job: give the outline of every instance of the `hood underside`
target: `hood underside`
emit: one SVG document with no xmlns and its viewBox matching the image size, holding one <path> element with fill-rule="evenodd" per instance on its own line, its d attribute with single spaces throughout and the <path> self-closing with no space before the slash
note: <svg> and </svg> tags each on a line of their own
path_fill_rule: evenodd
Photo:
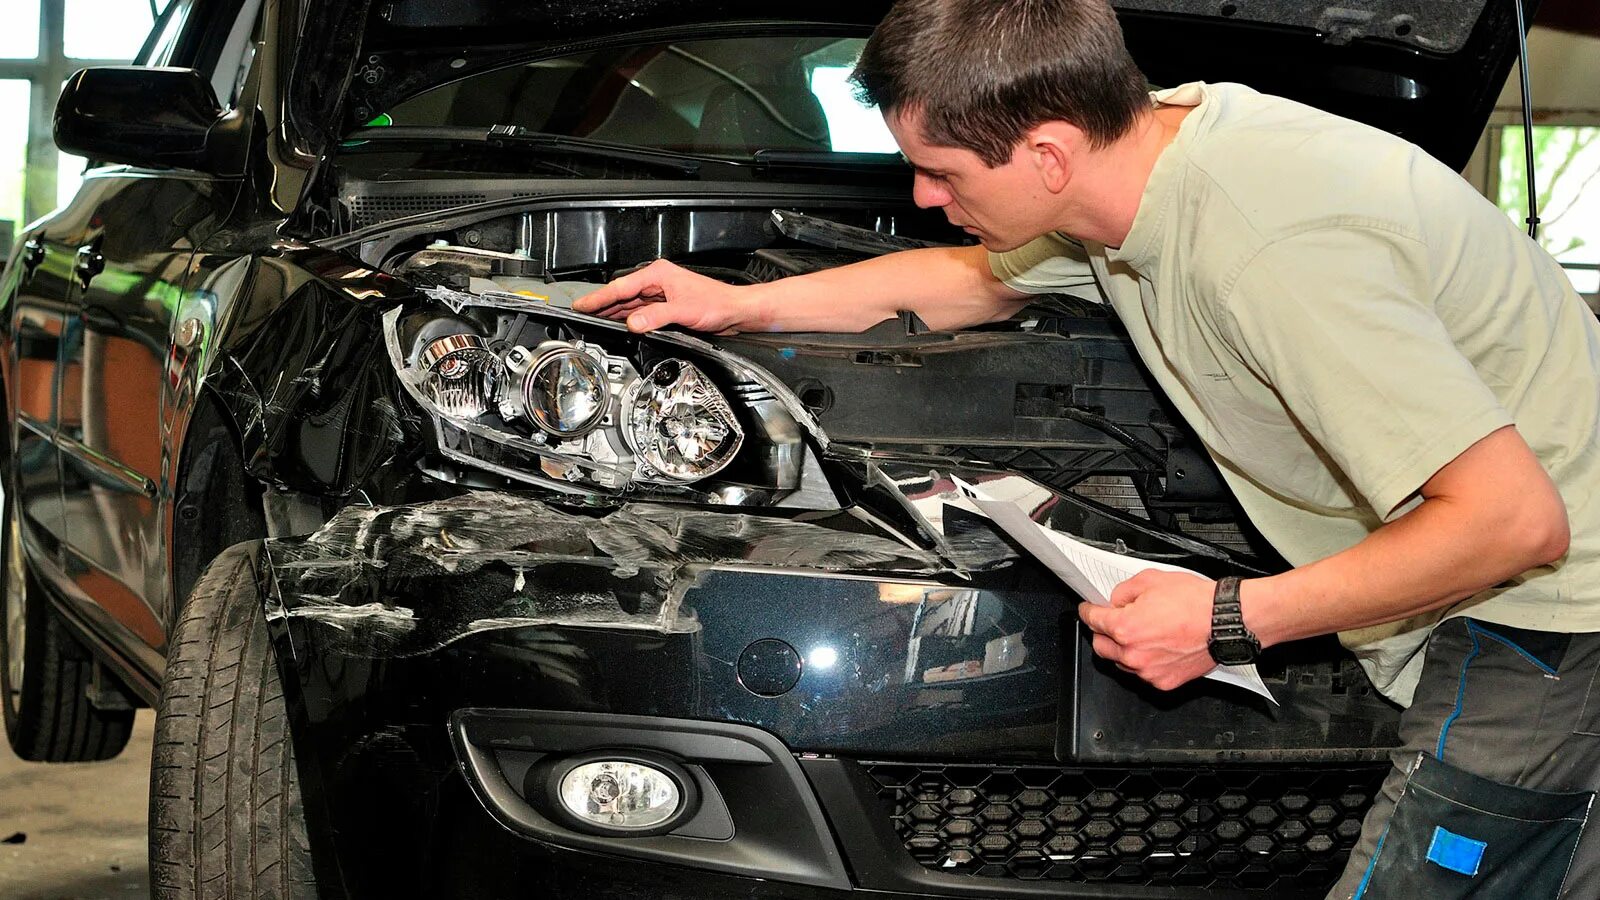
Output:
<svg viewBox="0 0 1600 900">
<path fill-rule="evenodd" d="M 1237 81 L 1374 125 L 1412 140 L 1455 168 L 1465 164 L 1517 52 L 1512 5 L 1476 0 L 1353 0 L 1337 5 L 1311 0 L 1116 0 L 1129 48 L 1153 84 L 1168 85 L 1194 80 Z M 407 97 L 469 75 L 584 46 L 653 36 L 720 33 L 801 21 L 864 33 L 884 15 L 889 2 L 701 0 L 556 0 L 524 4 L 501 0 L 333 0 L 307 4 L 290 87 L 291 117 L 306 150 L 318 154 L 344 133 Z M 1539 1 L 1528 0 L 1529 21 Z"/>
</svg>

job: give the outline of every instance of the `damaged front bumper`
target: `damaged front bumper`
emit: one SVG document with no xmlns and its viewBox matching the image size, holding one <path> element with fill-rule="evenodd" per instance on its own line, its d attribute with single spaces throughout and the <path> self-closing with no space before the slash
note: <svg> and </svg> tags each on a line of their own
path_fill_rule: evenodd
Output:
<svg viewBox="0 0 1600 900">
<path fill-rule="evenodd" d="M 1158 695 L 1092 657 L 1059 581 L 988 531 L 963 539 L 958 567 L 847 511 L 770 516 L 635 503 L 600 509 L 557 506 L 519 495 L 481 492 L 411 506 L 347 508 L 313 535 L 268 541 L 262 556 L 261 585 L 288 695 L 315 840 L 350 895 L 813 896 L 849 889 L 957 896 L 1171 896 L 1175 886 L 1218 897 L 1261 886 L 1277 896 L 1316 896 L 1341 863 L 1394 733 L 1394 713 L 1331 645 L 1299 645 L 1265 664 L 1280 710 L 1203 685 Z M 552 821 L 523 787 L 540 758 L 602 748 L 652 749 L 686 764 L 733 823 L 725 832 L 697 818 L 685 832 L 629 839 L 577 833 Z M 1303 809 L 1257 812 L 1259 801 L 1303 795 Z"/>
</svg>

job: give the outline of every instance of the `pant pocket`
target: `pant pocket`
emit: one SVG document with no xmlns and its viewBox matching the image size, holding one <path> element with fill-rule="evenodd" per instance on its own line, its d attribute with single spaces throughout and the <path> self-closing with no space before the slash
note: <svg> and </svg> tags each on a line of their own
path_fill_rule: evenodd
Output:
<svg viewBox="0 0 1600 900">
<path fill-rule="evenodd" d="M 1593 792 L 1549 793 L 1501 784 L 1468 773 L 1420 753 L 1355 896 L 1361 900 L 1438 900 L 1510 898 L 1521 900 L 1555 900 L 1559 894 L 1588 814 Z"/>
</svg>

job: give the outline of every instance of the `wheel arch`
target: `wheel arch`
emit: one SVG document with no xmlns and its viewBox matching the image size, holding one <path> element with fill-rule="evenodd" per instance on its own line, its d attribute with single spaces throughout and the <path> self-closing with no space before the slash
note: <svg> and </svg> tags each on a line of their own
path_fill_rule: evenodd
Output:
<svg viewBox="0 0 1600 900">
<path fill-rule="evenodd" d="M 169 565 L 173 606 L 171 621 L 174 625 L 192 588 L 211 561 L 235 543 L 267 537 L 262 498 L 265 487 L 246 470 L 241 429 L 228 407 L 211 389 L 201 387 L 174 452 L 179 462 L 173 479 L 168 528 Z"/>
</svg>

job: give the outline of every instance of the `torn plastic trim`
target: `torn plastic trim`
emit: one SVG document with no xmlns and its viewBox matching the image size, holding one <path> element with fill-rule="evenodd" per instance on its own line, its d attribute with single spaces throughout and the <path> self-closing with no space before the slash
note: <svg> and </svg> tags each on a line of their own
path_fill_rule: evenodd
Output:
<svg viewBox="0 0 1600 900">
<path fill-rule="evenodd" d="M 633 502 L 606 509 L 564 509 L 532 497 L 485 491 L 409 506 L 346 507 L 311 535 L 266 540 L 263 573 L 270 622 L 314 629 L 307 637 L 320 651 L 370 658 L 425 655 L 474 633 L 537 626 L 641 630 L 667 635 L 697 632 L 701 626 L 685 599 L 705 571 L 722 566 L 919 579 L 953 574 L 934 554 L 858 528 L 863 523 L 841 512 L 829 523 Z"/>
<path fill-rule="evenodd" d="M 1035 522 L 1102 549 L 1162 562 L 1244 574 L 1268 574 L 1219 547 L 1155 527 L 1071 493 L 1058 491 L 1012 471 L 969 467 L 934 458 L 898 457 L 836 445 L 833 460 L 861 468 L 866 485 L 895 500 L 926 540 L 952 565 L 962 569 L 986 555 L 988 540 L 995 537 L 982 513 L 955 488 L 954 477 L 985 488 L 996 496 L 1018 503 Z"/>
</svg>

